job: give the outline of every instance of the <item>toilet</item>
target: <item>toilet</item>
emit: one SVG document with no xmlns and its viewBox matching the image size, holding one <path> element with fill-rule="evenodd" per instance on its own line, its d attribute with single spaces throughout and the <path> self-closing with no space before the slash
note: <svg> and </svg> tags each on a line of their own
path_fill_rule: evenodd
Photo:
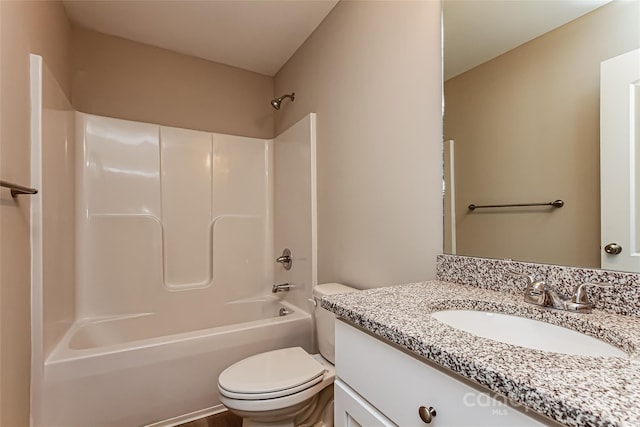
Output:
<svg viewBox="0 0 640 427">
<path fill-rule="evenodd" d="M 284 427 L 292 427 L 304 424 L 316 427 L 333 427 L 333 385 L 335 374 L 334 314 L 320 307 L 319 300 L 323 296 L 357 291 L 356 289 L 337 283 L 317 285 L 313 290 L 317 336 L 320 354 L 310 354 L 299 347 L 286 348 L 253 355 L 230 366 L 219 375 L 218 386 L 220 400 L 229 410 L 243 418 L 243 427 L 273 426 Z"/>
</svg>

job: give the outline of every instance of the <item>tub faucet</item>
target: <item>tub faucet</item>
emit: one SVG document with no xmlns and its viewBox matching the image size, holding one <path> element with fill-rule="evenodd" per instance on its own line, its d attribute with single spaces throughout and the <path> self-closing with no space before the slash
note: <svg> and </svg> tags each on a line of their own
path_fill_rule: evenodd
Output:
<svg viewBox="0 0 640 427">
<path fill-rule="evenodd" d="M 272 287 L 272 293 L 288 292 L 290 289 L 294 287 L 294 286 L 288 283 L 284 283 L 282 284 L 274 284 Z"/>
</svg>

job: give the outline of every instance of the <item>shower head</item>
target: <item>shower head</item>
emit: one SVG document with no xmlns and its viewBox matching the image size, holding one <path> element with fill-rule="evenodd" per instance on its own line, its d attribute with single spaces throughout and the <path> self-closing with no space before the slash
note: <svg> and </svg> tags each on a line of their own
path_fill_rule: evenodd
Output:
<svg viewBox="0 0 640 427">
<path fill-rule="evenodd" d="M 295 100 L 295 93 L 292 92 L 291 94 L 286 94 L 275 99 L 271 100 L 271 104 L 274 109 L 279 110 L 281 106 L 283 99 L 288 98 L 290 98 L 292 102 L 293 101 Z"/>
</svg>

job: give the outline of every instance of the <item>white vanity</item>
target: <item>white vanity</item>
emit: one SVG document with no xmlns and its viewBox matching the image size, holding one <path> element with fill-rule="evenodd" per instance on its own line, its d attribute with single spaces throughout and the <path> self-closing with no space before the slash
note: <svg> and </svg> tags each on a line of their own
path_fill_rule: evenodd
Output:
<svg viewBox="0 0 640 427">
<path fill-rule="evenodd" d="M 555 425 L 586 426 L 640 426 L 640 317 L 621 315 L 597 309 L 588 314 L 546 309 L 524 302 L 521 295 L 442 281 L 427 281 L 322 298 L 321 305 L 343 319 L 336 321 L 336 363 L 335 402 L 336 426 L 524 426 Z M 493 313 L 499 317 L 504 330 L 495 338 L 438 320 L 438 313 L 453 311 L 465 318 L 469 312 Z M 571 345 L 568 354 L 559 348 L 553 325 L 569 329 L 566 341 L 578 337 L 601 342 L 601 347 L 589 343 L 585 353 Z M 508 332 L 523 336 L 552 338 L 553 345 L 550 349 L 528 338 L 524 343 L 510 341 Z M 526 329 L 535 322 L 542 322 L 546 328 Z M 484 329 L 498 331 L 494 325 Z M 620 294 L 626 291 L 621 284 Z"/>
<path fill-rule="evenodd" d="M 504 403 L 506 399 L 499 397 L 495 399 L 460 378 L 456 378 L 424 360 L 420 360 L 393 346 L 373 336 L 342 321 L 336 320 L 336 331 L 335 426 L 340 427 L 369 426 L 485 426 L 537 426 L 553 424 L 550 419 L 543 423 Z"/>
</svg>

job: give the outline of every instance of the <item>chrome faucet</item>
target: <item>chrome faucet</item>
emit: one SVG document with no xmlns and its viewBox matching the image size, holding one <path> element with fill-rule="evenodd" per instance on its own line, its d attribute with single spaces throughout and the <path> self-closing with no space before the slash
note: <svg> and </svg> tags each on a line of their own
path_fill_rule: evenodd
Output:
<svg viewBox="0 0 640 427">
<path fill-rule="evenodd" d="M 282 255 L 276 258 L 276 263 L 281 263 L 283 266 L 285 270 L 290 270 L 292 266 L 292 254 L 290 249 L 286 248 L 282 251 Z"/>
<path fill-rule="evenodd" d="M 272 287 L 272 293 L 288 292 L 291 288 L 295 288 L 293 287 L 295 286 L 288 283 L 285 283 L 281 284 L 274 284 Z"/>
<path fill-rule="evenodd" d="M 527 278 L 528 282 L 526 289 L 525 287 L 524 301 L 528 303 L 559 310 L 572 311 L 576 311 L 586 313 L 590 313 L 594 306 L 589 300 L 585 288 L 588 286 L 595 286 L 605 288 L 610 287 L 613 285 L 593 282 L 586 282 L 575 287 L 571 298 L 565 298 L 548 286 L 544 280 L 536 280 L 534 275 L 530 275 L 514 271 L 510 271 L 511 274 Z"/>
</svg>

